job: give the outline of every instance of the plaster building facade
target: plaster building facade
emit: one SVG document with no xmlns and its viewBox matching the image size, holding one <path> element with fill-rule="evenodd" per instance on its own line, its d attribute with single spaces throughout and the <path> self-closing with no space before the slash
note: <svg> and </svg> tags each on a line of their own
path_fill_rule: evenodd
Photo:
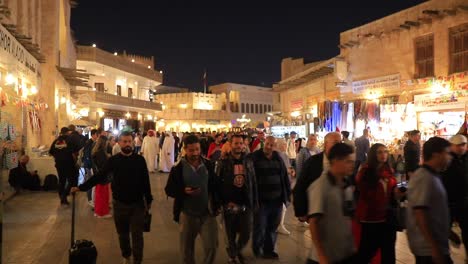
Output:
<svg viewBox="0 0 468 264">
<path fill-rule="evenodd" d="M 199 132 L 210 131 L 226 130 L 232 127 L 229 114 L 226 110 L 226 99 L 224 94 L 214 94 L 189 92 L 187 93 L 180 93 L 158 94 L 155 95 L 156 102 L 161 103 L 163 110 L 157 114 L 158 121 L 157 128 L 160 131 L 174 131 L 178 132 L 195 131 Z"/>
<path fill-rule="evenodd" d="M 363 99 L 380 101 L 380 122 L 373 124 L 366 119 L 366 126 L 372 125 L 375 132 L 395 131 L 388 136 L 402 137 L 402 133 L 397 128 L 408 130 L 417 128 L 422 131 L 423 140 L 435 135 L 449 137 L 456 133 L 465 120 L 468 98 L 468 9 L 464 0 L 432 0 L 353 29 L 340 33 L 340 44 L 341 56 L 347 61 L 348 73 L 342 76 L 342 80 L 345 84 L 340 89 L 341 99 Z M 401 124 L 397 124 L 393 115 L 406 116 L 414 116 Z M 387 109 L 390 104 L 385 105 L 383 101 L 392 101 L 393 107 L 400 105 L 403 110 Z"/>
<path fill-rule="evenodd" d="M 273 101 L 276 94 L 271 88 L 256 86 L 233 83 L 224 83 L 216 85 L 210 86 L 209 89 L 213 94 L 217 94 L 225 96 L 226 106 L 226 110 L 229 114 L 229 118 L 233 126 L 237 127 L 241 127 L 246 125 L 252 127 L 264 127 L 268 118 L 267 113 L 273 111 Z M 247 125 L 247 120 L 250 120 Z"/>
<path fill-rule="evenodd" d="M 162 72 L 154 70 L 155 58 L 126 54 L 111 53 L 93 46 L 77 46 L 77 68 L 80 73 L 89 75 L 87 82 L 77 86 L 76 90 L 72 92 L 74 105 L 72 113 L 77 123 L 102 127 L 107 130 L 116 131 L 120 130 L 126 126 L 130 126 L 134 129 L 145 129 L 154 128 L 154 119 L 157 113 L 162 110 L 161 105 L 153 101 L 153 93 L 158 85 L 162 83 Z"/>
<path fill-rule="evenodd" d="M 435 135 L 447 137 L 456 133 L 465 120 L 468 98 L 468 41 L 468 12 L 465 0 L 432 0 L 356 28 L 341 33 L 339 46 L 340 54 L 336 57 L 323 62 L 304 63 L 304 59 L 295 59 L 287 58 L 282 61 L 282 80 L 274 86 L 274 90 L 280 93 L 279 109 L 281 113 L 274 125 L 305 125 L 305 133 L 344 130 L 350 131 L 352 136 L 359 137 L 363 128 L 369 128 L 375 140 L 392 142 L 403 137 L 404 131 L 419 129 L 423 132 L 423 139 Z"/>
</svg>

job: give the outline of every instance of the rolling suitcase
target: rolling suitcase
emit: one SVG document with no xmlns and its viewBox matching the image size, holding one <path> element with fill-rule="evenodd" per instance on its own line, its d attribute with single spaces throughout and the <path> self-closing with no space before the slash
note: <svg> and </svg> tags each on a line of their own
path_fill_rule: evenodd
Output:
<svg viewBox="0 0 468 264">
<path fill-rule="evenodd" d="M 92 241 L 84 240 L 75 240 L 75 194 L 73 194 L 72 209 L 72 217 L 71 240 L 71 247 L 69 251 L 69 264 L 96 264 L 97 258 L 97 249 Z"/>
</svg>

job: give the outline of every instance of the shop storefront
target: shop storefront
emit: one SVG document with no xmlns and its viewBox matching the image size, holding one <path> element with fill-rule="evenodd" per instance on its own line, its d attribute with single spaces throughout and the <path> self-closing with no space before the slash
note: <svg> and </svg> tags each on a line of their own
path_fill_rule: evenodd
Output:
<svg viewBox="0 0 468 264">
<path fill-rule="evenodd" d="M 6 165 L 6 169 L 17 165 L 17 160 L 21 152 L 25 152 L 31 154 L 32 148 L 39 146 L 41 134 L 41 112 L 46 111 L 48 106 L 43 99 L 38 97 L 37 95 L 41 82 L 40 63 L 1 24 L 0 26 L 0 138 L 2 142 L 2 146 L 1 153 L 3 158 L 0 166 Z"/>
<path fill-rule="evenodd" d="M 428 139 L 433 136 L 439 136 L 447 138 L 457 133 L 462 125 L 465 121 L 468 108 L 468 89 L 467 82 L 462 82 L 458 83 L 462 89 L 451 90 L 448 86 L 445 91 L 435 91 L 429 94 L 415 95 L 414 99 L 417 116 L 418 128 L 421 132 L 422 140 Z"/>
</svg>

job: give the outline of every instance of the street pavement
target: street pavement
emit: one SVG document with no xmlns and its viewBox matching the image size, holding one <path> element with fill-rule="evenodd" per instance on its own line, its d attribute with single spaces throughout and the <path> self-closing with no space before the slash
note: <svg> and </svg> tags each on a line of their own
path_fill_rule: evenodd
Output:
<svg viewBox="0 0 468 264">
<path fill-rule="evenodd" d="M 70 245 L 71 213 L 71 207 L 60 206 L 57 194 L 48 192 L 26 192 L 16 196 L 4 204 L 3 246 L 3 264 L 68 264 L 68 249 Z M 154 199 L 152 207 L 153 218 L 152 231 L 144 235 L 145 242 L 143 263 L 148 264 L 152 263 L 165 264 L 181 263 L 181 255 L 179 249 L 178 225 L 172 221 L 172 199 L 168 199 L 164 193 L 164 188 L 168 174 L 156 173 L 150 175 Z M 118 240 L 112 218 L 108 219 L 96 219 L 87 203 L 85 193 L 79 193 L 77 199 L 76 238 L 92 240 L 98 249 L 98 264 L 117 264 L 121 262 Z M 286 226 L 292 232 L 290 236 L 278 234 L 277 251 L 280 256 L 279 261 L 265 260 L 258 260 L 254 258 L 249 244 L 244 252 L 250 263 L 305 263 L 311 242 L 310 235 L 307 228 L 300 226 L 294 217 L 292 207 L 287 214 Z M 398 233 L 397 246 L 397 263 L 413 264 L 414 260 L 409 250 L 404 233 Z M 220 224 L 218 253 L 215 263 L 227 263 L 223 229 Z M 455 264 L 464 263 L 463 246 L 459 248 L 451 248 L 451 253 Z M 203 251 L 198 237 L 196 250 L 197 263 L 202 263 Z"/>
</svg>

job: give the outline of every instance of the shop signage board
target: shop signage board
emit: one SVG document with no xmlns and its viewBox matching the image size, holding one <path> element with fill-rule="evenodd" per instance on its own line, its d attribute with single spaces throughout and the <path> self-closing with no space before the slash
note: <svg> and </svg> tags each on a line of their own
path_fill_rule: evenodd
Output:
<svg viewBox="0 0 468 264">
<path fill-rule="evenodd" d="M 283 138 L 285 133 L 290 133 L 291 131 L 295 131 L 298 135 L 298 136 L 303 138 L 306 137 L 306 126 L 304 125 L 300 126 L 275 126 L 271 127 L 271 132 L 273 136 L 279 138 Z"/>
<path fill-rule="evenodd" d="M 208 119 L 207 121 L 206 119 L 206 124 L 211 125 L 218 125 L 220 124 L 220 120 L 212 120 Z"/>
<path fill-rule="evenodd" d="M 299 99 L 291 101 L 290 107 L 291 105 L 291 110 L 297 110 L 302 109 L 304 104 L 304 100 L 303 99 Z"/>
<path fill-rule="evenodd" d="M 40 75 L 39 70 L 40 65 L 36 58 L 29 53 L 4 26 L 0 24 L 0 58 L 9 58 L 12 60 L 6 62 L 12 64 L 14 60 L 16 66 L 17 64 L 17 69 L 15 69 L 31 78 L 34 78 Z"/>
<path fill-rule="evenodd" d="M 357 81 L 352 82 L 351 87 L 352 85 L 352 90 L 353 94 L 361 94 L 367 91 L 372 90 L 388 90 L 399 89 L 400 87 L 400 75 L 398 74 L 393 74 L 395 75 L 390 75 L 376 78 Z"/>
<path fill-rule="evenodd" d="M 429 94 L 415 95 L 414 98 L 415 109 L 419 112 L 423 111 L 440 110 L 446 110 L 465 109 L 468 104 L 468 90 L 458 90 L 451 93 L 441 94 Z"/>
</svg>

